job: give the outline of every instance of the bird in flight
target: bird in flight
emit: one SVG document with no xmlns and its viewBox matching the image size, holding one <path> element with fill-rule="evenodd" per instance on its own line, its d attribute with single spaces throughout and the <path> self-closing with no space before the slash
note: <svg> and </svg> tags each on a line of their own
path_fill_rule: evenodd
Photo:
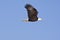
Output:
<svg viewBox="0 0 60 40">
<path fill-rule="evenodd" d="M 28 17 L 28 19 L 27 20 L 31 22 L 35 22 L 36 21 L 41 20 L 41 18 L 38 18 L 38 13 L 37 9 L 32 6 L 33 5 L 27 4 L 26 3 L 25 7 L 27 11 Z"/>
</svg>

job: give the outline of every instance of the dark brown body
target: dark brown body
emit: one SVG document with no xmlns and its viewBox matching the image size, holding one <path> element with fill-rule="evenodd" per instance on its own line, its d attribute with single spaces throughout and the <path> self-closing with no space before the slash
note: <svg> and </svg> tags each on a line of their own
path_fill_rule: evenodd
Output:
<svg viewBox="0 0 60 40">
<path fill-rule="evenodd" d="M 33 22 L 38 20 L 38 16 L 37 18 L 38 13 L 36 9 L 29 4 L 28 4 L 24 7 L 27 9 L 28 15 L 28 21 L 29 21 Z"/>
</svg>

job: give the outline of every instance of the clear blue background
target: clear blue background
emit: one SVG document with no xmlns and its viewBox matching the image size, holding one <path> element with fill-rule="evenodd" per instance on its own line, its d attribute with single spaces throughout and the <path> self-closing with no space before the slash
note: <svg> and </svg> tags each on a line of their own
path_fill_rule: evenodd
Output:
<svg viewBox="0 0 60 40">
<path fill-rule="evenodd" d="M 60 0 L 0 0 L 0 40 L 60 40 Z M 33 22 L 30 23 L 29 21 L 28 23 L 21 21 L 27 18 L 27 12 L 25 8 L 24 7 L 26 3 L 29 3 L 35 7 L 39 12 L 38 17 L 40 17 L 44 20 L 40 21 L 31 23 Z"/>
</svg>

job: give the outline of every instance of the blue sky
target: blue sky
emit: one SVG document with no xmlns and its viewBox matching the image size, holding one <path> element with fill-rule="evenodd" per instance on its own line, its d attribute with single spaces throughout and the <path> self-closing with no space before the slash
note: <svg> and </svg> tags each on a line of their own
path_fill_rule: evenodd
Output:
<svg viewBox="0 0 60 40">
<path fill-rule="evenodd" d="M 60 40 L 60 0 L 0 0 L 0 40 Z M 39 12 L 38 17 L 40 17 L 44 20 L 40 21 L 31 23 L 33 22 L 30 23 L 29 21 L 28 23 L 21 21 L 27 18 L 27 12 L 25 8 L 24 7 L 26 3 L 29 3 L 35 7 Z"/>
</svg>

